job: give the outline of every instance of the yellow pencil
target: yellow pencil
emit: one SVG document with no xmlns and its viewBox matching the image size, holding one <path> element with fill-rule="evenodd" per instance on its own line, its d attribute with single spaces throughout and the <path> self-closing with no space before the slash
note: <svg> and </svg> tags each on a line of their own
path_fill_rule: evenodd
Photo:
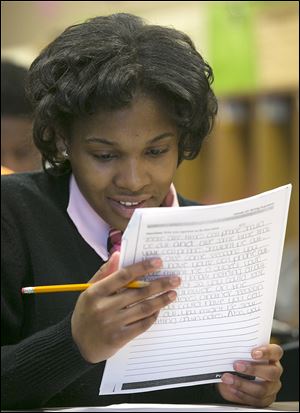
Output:
<svg viewBox="0 0 300 413">
<path fill-rule="evenodd" d="M 39 286 L 29 287 L 25 287 L 21 289 L 22 294 L 32 294 L 45 293 L 60 292 L 79 291 L 83 291 L 85 290 L 93 284 L 91 283 L 88 283 L 84 284 L 75 284 L 57 285 Z M 141 281 L 133 281 L 128 284 L 127 284 L 126 288 L 141 288 L 149 285 L 150 283 L 149 282 Z"/>
</svg>

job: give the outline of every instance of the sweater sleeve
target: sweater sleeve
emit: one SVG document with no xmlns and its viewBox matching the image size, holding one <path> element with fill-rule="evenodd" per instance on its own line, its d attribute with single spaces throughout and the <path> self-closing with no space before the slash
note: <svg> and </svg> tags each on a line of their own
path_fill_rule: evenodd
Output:
<svg viewBox="0 0 300 413">
<path fill-rule="evenodd" d="M 43 406 L 52 397 L 94 366 L 84 360 L 72 338 L 71 329 L 71 313 L 56 324 L 39 331 L 24 335 L 24 327 L 26 323 L 24 301 L 20 293 L 20 288 L 24 281 L 29 259 L 27 257 L 26 244 L 22 239 L 22 234 L 18 229 L 18 225 L 9 217 L 9 213 L 2 217 L 1 234 L 2 238 L 1 271 L 1 376 L 1 408 L 6 409 L 19 409 Z"/>
<path fill-rule="evenodd" d="M 70 325 L 70 315 L 59 323 L 51 327 L 37 333 L 25 339 L 14 345 L 4 346 L 1 347 L 1 375 L 2 409 L 15 409 L 35 407 L 45 405 L 48 400 L 94 366 L 85 361 L 80 354 L 72 339 Z"/>
</svg>

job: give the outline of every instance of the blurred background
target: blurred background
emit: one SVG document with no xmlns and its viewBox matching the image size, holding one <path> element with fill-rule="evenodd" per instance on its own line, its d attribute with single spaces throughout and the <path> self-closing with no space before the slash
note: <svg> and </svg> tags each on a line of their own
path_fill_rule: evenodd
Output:
<svg viewBox="0 0 300 413">
<path fill-rule="evenodd" d="M 67 26 L 81 22 L 88 18 L 122 11 L 139 15 L 151 23 L 170 26 L 185 32 L 192 38 L 198 50 L 213 68 L 215 77 L 214 88 L 220 107 L 214 131 L 204 144 L 198 159 L 184 162 L 178 170 L 175 183 L 178 191 L 185 196 L 203 203 L 218 203 L 242 198 L 289 183 L 293 185 L 292 196 L 275 315 L 276 319 L 283 324 L 278 324 L 278 340 L 290 341 L 299 327 L 299 220 L 299 76 L 299 1 L 95 1 L 4 1 L 1 5 L 2 10 L 1 19 L 1 58 L 28 68 L 41 49 L 59 34 Z M 1 162 L 3 166 L 10 168 L 9 164 Z"/>
</svg>

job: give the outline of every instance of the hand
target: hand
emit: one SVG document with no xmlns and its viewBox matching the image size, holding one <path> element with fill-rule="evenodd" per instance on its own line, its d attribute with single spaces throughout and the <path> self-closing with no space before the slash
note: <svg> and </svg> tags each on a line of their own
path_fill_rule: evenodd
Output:
<svg viewBox="0 0 300 413">
<path fill-rule="evenodd" d="M 275 401 L 277 394 L 281 387 L 280 377 L 283 370 L 279 361 L 283 355 L 283 351 L 281 347 L 275 344 L 270 344 L 265 346 L 259 347 L 253 350 L 251 354 L 253 359 L 258 361 L 266 361 L 266 364 L 254 363 L 250 361 L 238 361 L 234 363 L 234 369 L 238 372 L 249 375 L 255 376 L 265 381 L 251 381 L 232 374 L 226 373 L 222 376 L 223 383 L 219 383 L 217 386 L 220 393 L 223 398 L 231 402 L 250 405 L 258 407 L 264 407 L 268 406 Z"/>
<path fill-rule="evenodd" d="M 97 363 L 110 357 L 128 342 L 138 335 L 146 331 L 155 321 L 161 309 L 176 299 L 176 292 L 172 290 L 180 285 L 180 278 L 172 276 L 152 281 L 149 286 L 137 289 L 125 289 L 128 283 L 142 276 L 158 270 L 162 265 L 161 260 L 140 262 L 118 270 L 119 253 L 115 253 L 111 258 L 94 276 L 90 281 L 92 285 L 79 296 L 71 320 L 71 328 L 73 339 L 84 359 L 91 363 Z"/>
</svg>

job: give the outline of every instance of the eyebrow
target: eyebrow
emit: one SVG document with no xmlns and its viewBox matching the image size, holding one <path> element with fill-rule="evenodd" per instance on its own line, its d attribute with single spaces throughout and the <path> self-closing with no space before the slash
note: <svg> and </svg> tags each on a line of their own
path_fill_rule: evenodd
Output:
<svg viewBox="0 0 300 413">
<path fill-rule="evenodd" d="M 103 138 L 93 137 L 93 136 L 85 139 L 86 142 L 89 143 L 101 143 L 107 145 L 113 146 L 114 145 L 118 145 L 118 142 L 114 140 L 110 140 Z M 146 142 L 146 144 L 150 144 L 155 143 L 160 140 L 169 137 L 175 137 L 174 133 L 168 132 L 157 136 L 150 140 Z"/>
</svg>

